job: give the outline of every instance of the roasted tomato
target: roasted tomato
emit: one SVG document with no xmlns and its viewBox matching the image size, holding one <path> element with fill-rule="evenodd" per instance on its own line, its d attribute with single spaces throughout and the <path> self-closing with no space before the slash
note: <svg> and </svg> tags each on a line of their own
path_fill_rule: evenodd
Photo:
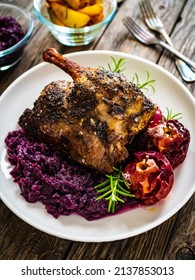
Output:
<svg viewBox="0 0 195 280">
<path fill-rule="evenodd" d="M 147 129 L 149 136 L 149 137 L 153 144 L 158 150 L 159 151 L 166 156 L 166 157 L 170 162 L 173 168 L 174 168 L 181 164 L 184 160 L 186 156 L 188 150 L 190 139 L 190 134 L 188 130 L 184 127 L 184 125 L 177 120 L 175 119 L 171 119 L 173 120 L 157 121 L 153 121 L 148 125 L 148 129 Z"/>
<path fill-rule="evenodd" d="M 174 176 L 172 167 L 170 163 L 163 154 L 153 151 L 140 152 L 134 153 L 134 161 L 128 164 L 125 168 L 123 172 L 123 176 L 126 180 L 130 187 L 131 193 L 135 195 L 135 197 L 142 200 L 145 205 L 151 205 L 156 203 L 167 196 L 171 189 L 173 185 L 174 180 Z"/>
</svg>

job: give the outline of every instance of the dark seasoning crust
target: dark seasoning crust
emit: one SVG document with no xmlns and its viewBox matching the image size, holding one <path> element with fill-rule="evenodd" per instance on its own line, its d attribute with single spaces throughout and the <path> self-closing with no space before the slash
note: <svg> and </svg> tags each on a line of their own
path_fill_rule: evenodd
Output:
<svg viewBox="0 0 195 280">
<path fill-rule="evenodd" d="M 49 49 L 43 54 L 44 60 L 55 64 L 61 68 L 72 77 L 73 82 L 59 81 L 53 82 L 45 87 L 40 96 L 35 102 L 33 110 L 27 109 L 19 119 L 19 124 L 29 135 L 38 140 L 54 146 L 59 149 L 67 152 L 69 156 L 81 163 L 105 173 L 111 173 L 113 167 L 127 158 L 128 154 L 125 146 L 133 136 L 145 128 L 154 115 L 157 107 L 147 99 L 135 84 L 129 82 L 124 75 L 97 68 L 86 68 L 68 60 L 59 54 L 54 49 Z"/>
</svg>

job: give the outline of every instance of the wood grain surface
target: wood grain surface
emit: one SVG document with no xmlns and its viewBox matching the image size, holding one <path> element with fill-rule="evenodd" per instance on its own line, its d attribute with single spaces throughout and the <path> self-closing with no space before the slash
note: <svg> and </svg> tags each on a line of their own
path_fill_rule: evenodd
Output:
<svg viewBox="0 0 195 280">
<path fill-rule="evenodd" d="M 24 259 L 66 259 L 70 260 L 89 259 L 95 260 L 114 259 L 142 260 L 183 259 L 195 259 L 195 195 L 193 195 L 183 208 L 165 222 L 157 227 L 149 231 L 134 237 L 112 242 L 93 243 L 75 242 L 55 237 L 40 231 L 34 228 L 23 221 L 14 214 L 0 200 L 0 259 Z M 35 17 L 35 29 L 31 40 L 24 53 L 22 60 L 14 67 L 9 70 L 0 73 L 0 94 L 18 77 L 23 73 L 35 65 L 42 61 L 42 53 L 45 48 L 53 47 L 63 54 L 84 50 L 111 50 L 124 52 L 140 56 L 156 63 L 166 69 L 178 78 L 188 89 L 195 97 L 195 83 L 187 83 L 183 82 L 174 64 L 172 56 L 160 47 L 147 47 L 134 40 L 123 25 L 121 21 L 124 16 L 128 15 L 144 26 L 143 19 L 139 9 L 139 5 L 137 0 L 126 0 L 119 5 L 117 12 L 112 22 L 105 28 L 94 42 L 84 47 L 71 47 L 63 46 L 55 40 L 46 27 L 41 24 Z M 195 60 L 195 0 L 151 0 L 154 8 L 157 13 L 161 18 L 176 47 L 188 57 Z M 33 1 L 20 0 L 16 1 L 33 13 Z"/>
</svg>

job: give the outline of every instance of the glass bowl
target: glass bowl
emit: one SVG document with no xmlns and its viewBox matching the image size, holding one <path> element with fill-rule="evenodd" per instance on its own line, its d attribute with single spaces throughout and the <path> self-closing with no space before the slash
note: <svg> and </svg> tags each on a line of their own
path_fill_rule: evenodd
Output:
<svg viewBox="0 0 195 280">
<path fill-rule="evenodd" d="M 6 70 L 13 66 L 14 65 L 21 59 L 24 48 L 27 44 L 32 34 L 34 26 L 34 22 L 32 18 L 30 13 L 27 10 L 20 6 L 14 3 L 10 3 L 0 2 L 0 18 L 8 17 L 12 17 L 13 18 L 20 24 L 22 29 L 24 33 L 24 37 L 14 45 L 6 49 L 2 50 L 0 50 L 0 71 Z"/>
<path fill-rule="evenodd" d="M 46 6 L 46 1 L 44 0 L 34 0 L 34 10 L 37 17 L 44 25 L 48 27 L 50 31 L 57 41 L 64 45 L 71 46 L 87 45 L 95 39 L 102 28 L 105 25 L 111 21 L 116 11 L 117 7 L 117 1 L 115 0 L 103 0 L 104 16 L 103 20 L 100 22 L 96 24 L 80 28 L 73 28 L 61 26 L 52 23 L 50 20 L 49 14 L 48 14 Z"/>
</svg>

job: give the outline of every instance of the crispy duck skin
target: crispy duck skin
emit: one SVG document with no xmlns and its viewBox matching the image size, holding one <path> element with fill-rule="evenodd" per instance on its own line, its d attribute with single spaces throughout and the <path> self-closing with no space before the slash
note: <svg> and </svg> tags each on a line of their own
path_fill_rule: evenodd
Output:
<svg viewBox="0 0 195 280">
<path fill-rule="evenodd" d="M 127 158 L 128 152 L 125 146 L 134 135 L 145 128 L 156 112 L 157 106 L 148 100 L 135 84 L 128 81 L 124 75 L 98 68 L 83 67 L 69 60 L 61 55 L 54 49 L 47 49 L 43 54 L 43 59 L 48 62 L 55 64 L 72 77 L 73 82 L 59 81 L 53 82 L 45 87 L 36 101 L 35 101 L 33 109 L 26 109 L 19 119 L 19 125 L 26 131 L 28 135 L 38 140 L 49 144 L 66 153 L 72 158 L 78 162 L 87 166 L 98 170 L 104 173 L 112 173 L 113 167 L 120 163 Z"/>
</svg>

